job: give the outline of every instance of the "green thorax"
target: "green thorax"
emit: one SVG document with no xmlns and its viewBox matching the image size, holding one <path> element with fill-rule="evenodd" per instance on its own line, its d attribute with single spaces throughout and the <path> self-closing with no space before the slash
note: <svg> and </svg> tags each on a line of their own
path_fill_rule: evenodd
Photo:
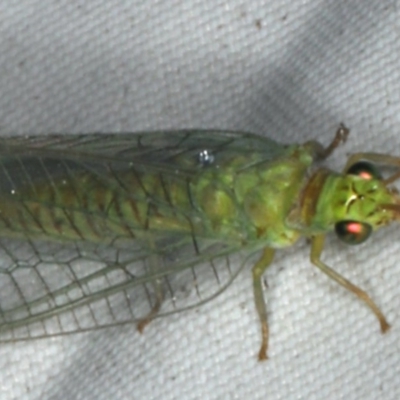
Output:
<svg viewBox="0 0 400 400">
<path fill-rule="evenodd" d="M 293 146 L 286 149 L 285 153 L 274 159 L 263 162 L 257 162 L 244 168 L 238 168 L 210 169 L 202 174 L 201 178 L 194 183 L 195 200 L 202 211 L 211 231 L 227 239 L 233 239 L 276 248 L 289 246 L 295 242 L 301 234 L 299 230 L 288 225 L 287 217 L 291 210 L 298 207 L 299 198 L 308 179 L 309 168 L 314 160 L 313 155 L 308 146 Z"/>
</svg>

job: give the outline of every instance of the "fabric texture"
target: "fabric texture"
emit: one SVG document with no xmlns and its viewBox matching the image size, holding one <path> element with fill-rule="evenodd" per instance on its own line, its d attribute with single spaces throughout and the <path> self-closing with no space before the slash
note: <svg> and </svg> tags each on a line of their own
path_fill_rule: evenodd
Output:
<svg viewBox="0 0 400 400">
<path fill-rule="evenodd" d="M 341 121 L 351 128 L 350 140 L 328 160 L 329 167 L 341 169 L 349 152 L 376 151 L 400 155 L 400 75 L 399 14 L 397 1 L 367 0 L 363 2 L 264 0 L 117 1 L 24 0 L 3 2 L 0 6 L 0 134 L 28 134 L 100 132 L 123 132 L 188 128 L 210 128 L 254 132 L 288 144 L 316 139 L 327 145 Z M 332 235 L 327 238 L 323 260 L 369 293 L 385 313 L 393 328 L 381 336 L 376 318 L 360 301 L 316 270 L 309 262 L 309 245 L 303 240 L 293 247 L 278 252 L 273 267 L 266 273 L 270 337 L 269 361 L 258 364 L 256 357 L 260 341 L 259 326 L 253 303 L 250 271 L 244 271 L 225 293 L 198 309 L 155 321 L 140 336 L 134 325 L 63 337 L 0 345 L 0 373 L 1 399 L 269 399 L 400 399 L 399 227 L 394 226 L 379 232 L 360 247 L 346 247 Z"/>
</svg>

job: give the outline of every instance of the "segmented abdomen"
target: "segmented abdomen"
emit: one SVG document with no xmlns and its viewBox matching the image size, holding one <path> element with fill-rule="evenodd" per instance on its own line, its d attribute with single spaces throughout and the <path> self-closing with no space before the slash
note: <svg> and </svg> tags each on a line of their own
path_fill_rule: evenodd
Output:
<svg viewBox="0 0 400 400">
<path fill-rule="evenodd" d="M 43 159 L 28 157 L 10 157 L 0 160 L 0 235 L 65 240 L 111 241 L 118 237 L 133 238 L 149 229 L 190 230 L 190 218 L 185 218 L 182 208 L 190 205 L 184 185 L 178 183 L 164 182 L 162 174 L 146 173 L 132 167 L 124 168 L 108 164 L 98 165 L 82 164 L 66 160 Z M 174 206 L 179 203 L 180 212 Z"/>
</svg>

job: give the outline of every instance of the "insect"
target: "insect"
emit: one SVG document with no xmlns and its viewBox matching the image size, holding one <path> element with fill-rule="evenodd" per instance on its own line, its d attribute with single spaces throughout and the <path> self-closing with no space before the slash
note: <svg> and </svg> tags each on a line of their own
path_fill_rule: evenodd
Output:
<svg viewBox="0 0 400 400">
<path fill-rule="evenodd" d="M 140 331 L 155 317 L 195 307 L 215 297 L 227 287 L 255 254 L 259 258 L 252 267 L 254 297 L 261 328 L 260 360 L 267 359 L 268 335 L 267 315 L 262 286 L 262 275 L 271 263 L 276 250 L 293 245 L 301 236 L 311 240 L 311 262 L 332 279 L 352 292 L 367 305 L 378 318 L 382 333 L 390 327 L 381 311 L 368 295 L 321 261 L 325 235 L 331 231 L 348 244 L 361 244 L 372 232 L 398 219 L 400 214 L 400 198 L 397 191 L 388 186 L 400 176 L 399 171 L 384 179 L 375 164 L 400 168 L 400 158 L 374 153 L 357 153 L 349 158 L 342 174 L 318 165 L 348 136 L 348 130 L 341 124 L 332 143 L 326 148 L 314 141 L 287 146 L 253 134 L 217 131 L 178 131 L 135 134 L 95 134 L 64 136 L 56 135 L 0 138 L 0 339 L 4 341 L 22 340 L 88 330 L 136 321 Z"/>
</svg>

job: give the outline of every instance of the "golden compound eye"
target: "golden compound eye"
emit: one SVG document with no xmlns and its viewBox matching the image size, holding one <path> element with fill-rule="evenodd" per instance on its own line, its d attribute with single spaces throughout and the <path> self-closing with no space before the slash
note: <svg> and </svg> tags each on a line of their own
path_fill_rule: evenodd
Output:
<svg viewBox="0 0 400 400">
<path fill-rule="evenodd" d="M 347 220 L 345 221 L 341 221 L 335 224 L 335 231 L 339 239 L 347 244 L 351 245 L 355 245 L 360 244 L 367 240 L 370 235 L 372 231 L 372 227 L 366 223 L 355 221 Z"/>
<path fill-rule="evenodd" d="M 375 179 L 381 180 L 382 176 L 378 168 L 373 164 L 368 162 L 362 161 L 361 161 L 354 164 L 347 170 L 347 174 L 356 175 L 366 180 Z"/>
</svg>

